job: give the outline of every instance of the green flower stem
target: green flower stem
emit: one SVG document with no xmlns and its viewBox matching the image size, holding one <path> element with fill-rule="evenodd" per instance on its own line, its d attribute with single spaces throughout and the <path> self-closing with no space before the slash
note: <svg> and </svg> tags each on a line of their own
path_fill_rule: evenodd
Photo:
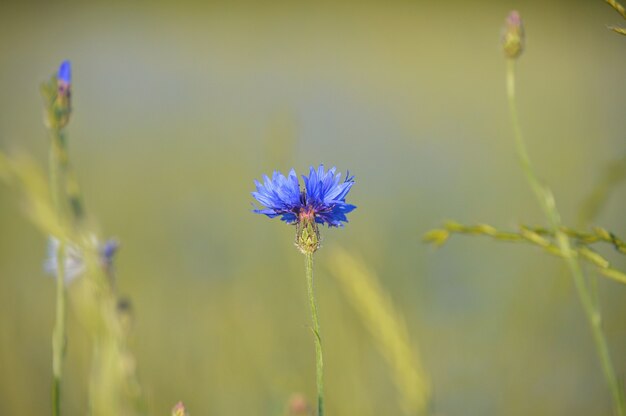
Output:
<svg viewBox="0 0 626 416">
<path fill-rule="evenodd" d="M 311 311 L 313 325 L 312 329 L 314 334 L 315 340 L 316 362 L 316 377 L 318 404 L 318 416 L 324 416 L 324 410 L 323 377 L 323 361 L 321 340 L 319 323 L 313 285 L 313 253 L 305 253 L 305 264 L 306 272 L 307 288 Z"/>
<path fill-rule="evenodd" d="M 50 141 L 50 157 L 49 161 L 50 181 L 50 192 L 60 225 L 65 226 L 70 223 L 69 217 L 73 226 L 78 226 L 83 216 L 83 208 L 78 184 L 72 172 L 67 151 L 67 142 L 64 132 L 64 127 L 67 123 L 70 115 L 69 98 L 65 96 L 65 100 L 58 100 L 56 78 L 52 78 L 51 82 L 42 86 L 42 93 L 47 102 L 47 115 L 45 121 L 49 131 Z M 55 236 L 60 239 L 57 256 L 56 297 L 56 315 L 52 338 L 53 368 L 52 399 L 52 416 L 61 416 L 61 392 L 66 339 L 65 320 L 66 322 L 65 261 L 66 241 L 59 236 Z"/>
<path fill-rule="evenodd" d="M 62 130 L 57 128 L 52 128 L 51 131 L 53 151 L 51 155 L 51 167 L 53 163 L 58 170 L 55 187 L 57 192 L 53 192 L 53 201 L 61 212 L 61 218 L 65 218 L 65 212 L 67 206 L 75 226 L 84 217 L 84 210 L 79 186 L 69 161 L 69 157 L 67 151 L 67 140 Z"/>
<path fill-rule="evenodd" d="M 52 412 L 53 416 L 61 416 L 61 388 L 63 372 L 63 364 L 65 352 L 65 301 L 64 272 L 64 258 L 65 250 L 64 243 L 60 242 L 57 258 L 57 262 L 58 266 L 57 271 L 56 296 L 56 320 L 53 332 L 52 346 L 53 352 L 53 364 L 52 407 Z"/>
<path fill-rule="evenodd" d="M 619 385 L 612 362 L 606 339 L 602 329 L 600 312 L 596 307 L 577 258 L 571 247 L 569 237 L 562 231 L 561 220 L 553 195 L 550 189 L 539 181 L 532 166 L 523 138 L 517 113 L 515 95 L 515 59 L 508 59 L 506 82 L 510 113 L 513 126 L 517 151 L 523 171 L 553 230 L 556 242 L 563 256 L 572 275 L 578 296 L 591 327 L 593 337 L 606 381 L 610 389 L 616 414 L 620 416 L 626 416 L 625 403 Z"/>
<path fill-rule="evenodd" d="M 52 416 L 61 416 L 61 394 L 66 337 L 65 330 L 66 313 L 65 308 L 65 287 L 64 283 L 65 271 L 65 242 L 60 238 L 57 255 L 56 298 L 56 309 L 55 326 L 53 330 L 52 341 L 52 362 L 53 372 L 52 395 Z M 51 131 L 52 141 L 50 151 L 50 188 L 54 205 L 56 209 L 60 222 L 63 218 L 63 200 L 59 185 L 63 173 L 61 157 L 64 153 L 62 136 L 59 130 L 53 128 Z"/>
</svg>

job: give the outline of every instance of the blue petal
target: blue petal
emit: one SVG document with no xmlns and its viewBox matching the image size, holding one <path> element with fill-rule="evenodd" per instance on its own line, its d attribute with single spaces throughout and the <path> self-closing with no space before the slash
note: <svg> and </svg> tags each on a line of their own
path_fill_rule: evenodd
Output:
<svg viewBox="0 0 626 416">
<path fill-rule="evenodd" d="M 283 221 L 289 224 L 293 224 L 297 222 L 297 216 L 296 214 L 292 212 L 290 212 L 282 214 L 281 219 L 281 221 Z"/>
<path fill-rule="evenodd" d="M 286 178 L 280 171 L 274 171 L 271 179 L 265 175 L 263 177 L 263 184 L 255 180 L 256 192 L 252 192 L 253 197 L 267 209 L 256 209 L 252 212 L 267 215 L 270 219 L 280 215 L 282 220 L 291 224 L 297 220 L 296 214 L 301 206 L 300 195 L 300 188 L 297 176 L 293 168 Z"/>
<path fill-rule="evenodd" d="M 71 83 L 71 62 L 68 60 L 64 60 L 61 64 L 58 71 L 57 79 L 66 83 L 69 84 Z"/>
<path fill-rule="evenodd" d="M 309 177 L 303 176 L 308 200 L 312 205 L 329 205 L 340 202 L 344 202 L 347 195 L 354 182 L 353 178 L 346 174 L 346 179 L 341 184 L 341 174 L 335 174 L 336 168 L 334 167 L 325 173 L 323 164 L 316 170 L 311 166 Z"/>
</svg>

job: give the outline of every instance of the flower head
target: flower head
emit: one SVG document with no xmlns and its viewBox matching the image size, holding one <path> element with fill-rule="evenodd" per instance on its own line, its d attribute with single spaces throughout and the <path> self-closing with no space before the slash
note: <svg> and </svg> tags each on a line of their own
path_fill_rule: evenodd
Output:
<svg viewBox="0 0 626 416">
<path fill-rule="evenodd" d="M 183 402 L 179 402 L 173 407 L 172 412 L 172 416 L 187 416 L 189 415 L 187 411 Z"/>
<path fill-rule="evenodd" d="M 70 91 L 71 81 L 71 64 L 69 60 L 65 60 L 60 64 L 57 74 L 57 99 L 61 105 L 69 106 Z"/>
<path fill-rule="evenodd" d="M 263 183 L 255 181 L 257 191 L 252 193 L 254 198 L 267 208 L 252 211 L 273 218 L 279 216 L 281 220 L 289 224 L 297 224 L 296 244 L 302 252 L 313 253 L 319 246 L 319 237 L 318 224 L 325 224 L 329 227 L 342 227 L 348 220 L 346 215 L 357 207 L 346 203 L 345 199 L 354 183 L 354 177 L 347 174 L 341 181 L 341 173 L 336 173 L 336 167 L 326 171 L 321 164 L 317 169 L 311 166 L 309 176 L 301 176 L 305 186 L 301 187 L 296 174 L 293 168 L 286 177 L 278 171 L 274 172 L 271 179 L 267 176 L 263 176 Z"/>
<path fill-rule="evenodd" d="M 56 93 L 49 92 L 52 98 L 52 103 L 51 112 L 49 116 L 51 120 L 48 124 L 61 128 L 65 127 L 69 121 L 69 119 L 71 112 L 71 64 L 69 60 L 65 60 L 60 65 L 56 75 L 56 85 L 52 84 L 50 86 L 51 91 L 56 87 Z"/>
<path fill-rule="evenodd" d="M 64 281 L 67 286 L 86 271 L 86 266 L 82 251 L 76 244 L 69 243 L 65 245 L 64 274 Z M 100 263 L 101 267 L 107 272 L 111 272 L 113 265 L 113 258 L 119 247 L 119 243 L 116 240 L 110 239 L 101 244 L 94 238 L 93 243 L 98 247 Z M 44 262 L 44 271 L 47 273 L 56 277 L 58 274 L 58 254 L 60 242 L 57 238 L 50 236 L 48 240 L 47 258 Z"/>
<path fill-rule="evenodd" d="M 504 54 L 507 58 L 514 59 L 520 56 L 524 48 L 524 42 L 525 40 L 523 24 L 519 12 L 512 10 L 505 20 L 505 25 L 502 38 Z"/>
</svg>

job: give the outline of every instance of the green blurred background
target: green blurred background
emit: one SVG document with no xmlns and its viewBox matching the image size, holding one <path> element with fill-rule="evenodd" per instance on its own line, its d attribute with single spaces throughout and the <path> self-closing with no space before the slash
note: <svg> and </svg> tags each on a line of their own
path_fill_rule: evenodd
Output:
<svg viewBox="0 0 626 416">
<path fill-rule="evenodd" d="M 519 108 L 531 155 L 542 177 L 553 187 L 565 222 L 574 226 L 582 203 L 609 163 L 624 156 L 626 39 L 607 30 L 606 25 L 621 23 L 618 14 L 600 1 L 360 2 L 228 2 L 220 3 L 120 2 L 3 2 L 0 6 L 0 150 L 28 153 L 45 166 L 48 145 L 37 84 L 51 76 L 61 59 L 72 59 L 74 72 L 73 117 L 69 128 L 71 156 L 90 211 L 105 236 L 116 236 L 123 244 L 116 263 L 120 292 L 132 298 L 134 313 L 132 345 L 150 414 L 166 414 L 174 403 L 183 399 L 193 415 L 280 415 L 293 392 L 314 398 L 314 350 L 309 330 L 302 256 L 293 247 L 294 228 L 251 213 L 253 180 L 276 169 L 305 171 L 312 164 L 323 163 L 357 175 L 349 200 L 358 206 L 345 230 L 323 230 L 324 247 L 317 255 L 317 283 L 325 348 L 328 415 L 401 415 L 388 371 L 358 315 L 353 311 L 329 273 L 327 260 L 334 242 L 364 256 L 402 312 L 434 387 L 433 412 L 439 415 L 610 415 L 611 403 L 585 318 L 563 263 L 531 247 L 460 237 L 436 251 L 421 242 L 421 234 L 448 219 L 514 229 L 519 224 L 544 223 L 516 161 L 504 90 L 505 63 L 499 47 L 500 30 L 508 10 L 517 8 L 526 22 L 527 48 L 519 63 Z M 47 240 L 23 216 L 14 193 L 0 187 L 0 416 L 49 414 L 50 352 L 55 283 L 41 271 Z M 85 414 L 90 343 L 70 310 L 64 407 L 69 415 Z M 626 287 L 603 279 L 599 283 L 605 329 L 619 375 L 626 375 Z M 618 186 L 595 222 L 624 237 L 623 210 L 626 188 Z M 603 253 L 624 271 L 626 262 L 607 248 Z"/>
</svg>

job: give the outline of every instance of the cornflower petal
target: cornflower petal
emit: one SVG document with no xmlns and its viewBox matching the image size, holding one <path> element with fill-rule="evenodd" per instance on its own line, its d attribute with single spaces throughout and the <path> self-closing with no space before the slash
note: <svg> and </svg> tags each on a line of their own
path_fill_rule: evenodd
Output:
<svg viewBox="0 0 626 416">
<path fill-rule="evenodd" d="M 57 75 L 57 79 L 60 81 L 65 83 L 69 85 L 71 82 L 71 63 L 69 60 L 65 60 L 60 64 Z"/>
</svg>

